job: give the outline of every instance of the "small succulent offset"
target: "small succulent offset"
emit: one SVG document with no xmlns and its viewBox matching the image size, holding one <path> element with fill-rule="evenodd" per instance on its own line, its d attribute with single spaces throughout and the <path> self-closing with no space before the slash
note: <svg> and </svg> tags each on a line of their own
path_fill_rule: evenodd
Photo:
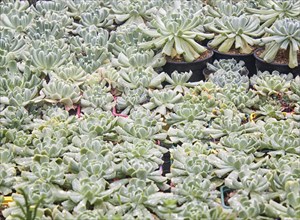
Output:
<svg viewBox="0 0 300 220">
<path fill-rule="evenodd" d="M 155 48 L 159 49 L 162 48 L 162 53 L 174 59 L 183 59 L 184 61 L 191 62 L 195 60 L 201 56 L 199 55 L 203 53 L 208 50 L 196 42 L 196 40 L 200 41 L 206 38 L 212 38 L 214 34 L 203 33 L 196 31 L 192 31 L 201 23 L 201 18 L 196 16 L 195 15 L 192 19 L 187 11 L 180 13 L 172 13 L 167 15 L 163 17 L 157 16 L 156 19 L 151 22 L 153 29 L 147 29 L 142 27 L 141 30 L 147 35 L 155 39 L 149 41 L 140 43 L 140 47 L 145 48 L 143 49 Z"/>
<path fill-rule="evenodd" d="M 15 176 L 16 178 L 16 169 L 10 164 L 1 163 L 0 166 L 1 169 L 0 174 L 0 193 L 3 195 L 7 195 L 11 193 L 13 188 L 14 182 L 16 181 Z"/>
<path fill-rule="evenodd" d="M 208 27 L 211 31 L 218 34 L 208 45 L 213 48 L 217 48 L 219 52 L 226 53 L 233 49 L 237 49 L 240 53 L 245 54 L 250 54 L 254 50 L 253 46 L 258 43 L 255 38 L 260 36 L 264 34 L 264 29 L 260 26 L 260 22 L 258 18 L 254 16 L 245 16 L 243 15 L 239 17 L 224 17 L 220 19 L 215 19 L 214 25 Z"/>
<path fill-rule="evenodd" d="M 280 20 L 287 18 L 290 18 L 299 19 L 300 15 L 300 2 L 296 0 L 267 0 L 263 1 L 258 1 L 258 8 L 254 8 L 248 7 L 245 10 L 250 13 L 255 14 L 261 21 L 265 23 L 264 26 L 272 26 L 275 21 Z"/>
<path fill-rule="evenodd" d="M 269 63 L 273 62 L 277 55 L 280 50 L 283 50 L 289 53 L 288 57 L 289 61 L 288 65 L 290 68 L 294 68 L 298 66 L 298 60 L 300 44 L 300 34 L 299 30 L 300 28 L 300 24 L 299 20 L 287 19 L 282 20 L 278 20 L 269 28 L 265 28 L 265 30 L 268 35 L 265 37 L 261 38 L 261 42 L 265 45 L 265 51 L 259 56 Z"/>
</svg>

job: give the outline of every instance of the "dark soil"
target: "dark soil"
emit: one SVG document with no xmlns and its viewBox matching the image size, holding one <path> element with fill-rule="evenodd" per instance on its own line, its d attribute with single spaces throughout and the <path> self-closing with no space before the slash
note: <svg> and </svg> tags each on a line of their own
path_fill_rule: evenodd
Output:
<svg viewBox="0 0 300 220">
<path fill-rule="evenodd" d="M 225 193 L 225 196 L 224 201 L 225 205 L 230 206 L 228 200 L 236 194 L 236 191 L 229 191 Z"/>
<path fill-rule="evenodd" d="M 277 54 L 273 62 L 271 63 L 278 64 L 283 64 L 288 65 L 289 61 L 289 50 L 286 50 L 280 49 Z M 257 52 L 256 50 L 256 55 L 260 57 L 260 55 L 265 51 L 263 50 L 258 50 Z M 300 51 L 298 51 L 297 58 L 300 63 Z"/>
<path fill-rule="evenodd" d="M 207 49 L 204 53 L 200 54 L 200 55 L 194 62 L 196 61 L 203 60 L 209 57 L 212 53 L 212 51 L 208 50 Z M 168 56 L 166 57 L 167 61 L 176 62 L 186 62 L 183 57 L 178 57 L 172 58 Z"/>
<path fill-rule="evenodd" d="M 233 49 L 231 49 L 227 52 L 226 53 L 226 54 L 239 55 L 245 55 L 245 53 L 241 53 L 239 49 L 231 48 Z M 253 52 L 256 48 L 250 46 L 252 49 Z M 221 51 L 220 53 L 222 53 Z"/>
</svg>

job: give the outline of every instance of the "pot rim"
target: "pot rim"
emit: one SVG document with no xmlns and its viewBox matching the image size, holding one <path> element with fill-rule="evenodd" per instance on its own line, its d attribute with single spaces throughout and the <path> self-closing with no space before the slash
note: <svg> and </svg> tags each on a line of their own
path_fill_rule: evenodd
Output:
<svg viewBox="0 0 300 220">
<path fill-rule="evenodd" d="M 261 58 L 255 53 L 260 50 L 264 50 L 266 48 L 258 48 L 254 51 L 254 55 L 255 59 L 256 59 L 265 64 L 277 66 L 286 67 L 290 68 L 292 70 L 298 68 L 300 68 L 300 65 L 298 65 L 298 66 L 294 68 L 291 68 L 287 65 L 289 64 L 279 64 L 272 62 L 271 63 L 267 62 Z"/>
<path fill-rule="evenodd" d="M 213 57 L 214 53 L 214 51 L 208 48 L 208 50 L 210 53 L 210 55 L 204 59 L 198 60 L 196 60 L 191 62 L 179 61 L 181 62 L 169 60 L 166 58 L 166 63 L 175 64 L 190 64 L 202 62 L 207 60 Z"/>
<path fill-rule="evenodd" d="M 207 49 L 208 47 L 211 51 L 212 49 L 214 53 L 216 53 L 229 56 L 233 56 L 233 58 L 236 57 L 242 57 L 251 56 L 253 55 L 255 50 L 248 54 L 237 54 L 225 53 L 221 52 L 214 48 L 210 46 L 209 47 L 209 43 L 213 40 L 210 40 L 207 44 Z"/>
</svg>

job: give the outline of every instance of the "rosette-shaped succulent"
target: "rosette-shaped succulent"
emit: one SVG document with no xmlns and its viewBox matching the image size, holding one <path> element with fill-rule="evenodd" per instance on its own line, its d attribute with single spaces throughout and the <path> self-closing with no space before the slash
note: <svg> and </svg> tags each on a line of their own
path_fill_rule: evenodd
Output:
<svg viewBox="0 0 300 220">
<path fill-rule="evenodd" d="M 81 97 L 81 93 L 79 87 L 71 84 L 66 83 L 60 80 L 50 80 L 49 84 L 44 81 L 43 85 L 43 89 L 41 91 L 41 95 L 43 100 L 50 103 L 59 103 L 63 104 L 67 107 L 72 107 L 73 105 L 78 103 Z"/>
<path fill-rule="evenodd" d="M 300 103 L 300 76 L 296 76 L 291 82 L 290 87 L 291 92 L 288 93 L 289 98 L 293 101 L 298 102 L 299 105 Z"/>
<path fill-rule="evenodd" d="M 24 38 L 21 36 L 17 36 L 10 30 L 4 30 L 0 32 L 0 51 L 3 51 L 3 55 L 4 55 L 4 53 L 8 60 L 15 59 L 19 59 L 20 58 L 27 47 Z"/>
<path fill-rule="evenodd" d="M 118 125 L 115 129 L 117 133 L 121 136 L 124 141 L 129 141 L 127 142 L 133 143 L 137 141 L 137 139 L 146 140 L 153 140 L 151 141 L 160 140 L 165 140 L 167 136 L 167 134 L 163 131 L 161 123 L 157 122 L 157 121 L 146 118 L 143 118 L 135 119 L 119 117 L 118 120 Z"/>
<path fill-rule="evenodd" d="M 61 15 L 65 14 L 67 10 L 67 6 L 65 2 L 61 1 L 37 1 L 34 7 L 32 7 L 32 11 L 34 11 L 37 15 L 41 16 L 45 16 L 45 14 L 50 13 L 56 13 L 60 15 Z"/>
<path fill-rule="evenodd" d="M 167 123 L 169 124 L 173 124 L 187 122 L 192 122 L 196 120 L 203 121 L 208 121 L 209 119 L 206 114 L 202 107 L 202 105 L 195 103 L 196 104 L 189 102 L 186 101 L 174 106 L 173 109 L 174 113 L 169 113 L 171 114 L 167 115 Z"/>
<path fill-rule="evenodd" d="M 154 71 L 152 67 L 150 67 L 146 69 L 135 69 L 131 68 L 127 70 L 120 70 L 119 73 L 120 77 L 118 81 L 123 90 L 132 89 L 138 89 L 139 87 L 143 87 L 149 89 L 159 88 L 160 90 L 162 87 L 162 82 L 165 80 L 166 74 L 162 73 L 159 74 L 155 71 Z"/>
<path fill-rule="evenodd" d="M 146 2 L 142 2 L 137 0 L 128 0 L 122 1 L 118 0 L 114 0 L 112 1 L 111 2 L 111 9 L 113 13 L 115 18 L 115 22 L 120 25 L 142 24 L 147 21 L 151 20 L 153 18 L 153 14 L 157 14 L 159 11 L 160 3 L 159 1 L 151 0 Z"/>
<path fill-rule="evenodd" d="M 92 0 L 93 1 L 77 0 L 65 0 L 67 1 L 62 1 L 67 4 L 68 8 L 67 14 L 70 16 L 72 16 L 75 20 L 79 20 L 82 14 L 88 11 L 90 11 L 96 8 L 99 8 L 100 4 L 100 1 L 96 1 Z"/>
<path fill-rule="evenodd" d="M 33 66 L 37 68 L 38 70 L 43 71 L 47 71 L 54 70 L 64 64 L 69 58 L 70 53 L 68 45 L 61 39 L 61 40 L 42 41 L 42 40 L 33 41 L 32 43 L 31 54 L 31 58 Z"/>
<path fill-rule="evenodd" d="M 286 55 L 288 52 L 288 58 L 289 62 L 288 65 L 290 68 L 294 68 L 298 66 L 298 61 L 300 46 L 300 24 L 299 20 L 286 19 L 280 20 L 275 22 L 271 27 L 266 29 L 267 36 L 262 38 L 261 37 L 261 41 L 265 46 L 265 51 L 259 56 L 269 63 L 273 62 L 280 50 L 286 51 Z M 300 3 L 299 5 L 299 11 L 300 9 Z"/>
<path fill-rule="evenodd" d="M 220 69 L 214 73 L 209 75 L 209 81 L 210 81 L 222 88 L 227 87 L 225 88 L 231 87 L 236 85 L 240 87 L 242 87 L 247 90 L 249 87 L 249 77 L 246 75 L 241 75 L 239 72 L 229 71 L 224 70 Z"/>
<path fill-rule="evenodd" d="M 114 27 L 113 24 L 113 18 L 110 14 L 108 9 L 106 8 L 97 8 L 94 10 L 90 10 L 81 14 L 80 16 L 81 18 L 79 24 L 75 23 L 72 23 L 76 26 L 82 26 L 85 28 L 96 28 L 94 29 L 103 28 L 108 28 L 110 29 Z"/>
<path fill-rule="evenodd" d="M 177 104 L 181 102 L 182 100 L 182 95 L 172 90 L 152 90 L 154 91 L 149 91 L 150 101 L 142 106 L 146 107 L 144 108 L 151 109 L 149 110 L 155 109 L 154 112 L 158 112 L 160 114 L 164 116 L 167 115 L 167 110 L 171 111 L 175 106 Z"/>
<path fill-rule="evenodd" d="M 83 119 L 80 122 L 78 128 L 80 134 L 84 135 L 88 135 L 91 137 L 95 137 L 100 136 L 105 138 L 108 139 L 112 138 L 112 139 L 116 138 L 114 133 L 113 130 L 115 128 L 117 120 L 112 114 L 113 113 L 102 111 L 103 110 L 98 110 L 88 115 L 84 115 Z"/>
<path fill-rule="evenodd" d="M 285 75 L 287 74 L 281 74 L 275 70 L 272 74 L 267 71 L 264 72 L 258 72 L 258 74 L 251 77 L 251 84 L 257 91 L 257 93 L 263 96 L 268 96 L 280 94 L 285 93 L 289 90 L 291 81 L 293 79 L 293 75 L 291 74 Z"/>
<path fill-rule="evenodd" d="M 165 64 L 165 60 L 161 53 L 159 53 L 155 54 L 153 50 L 151 50 L 139 51 L 136 47 L 132 46 L 129 47 L 125 49 L 124 49 L 118 54 L 117 59 L 113 61 L 114 66 L 118 67 L 122 69 L 126 69 L 126 70 L 131 68 L 134 69 L 138 69 L 155 68 L 163 66 Z"/>
<path fill-rule="evenodd" d="M 171 168 L 171 173 L 167 177 L 171 178 L 172 184 L 176 185 L 183 182 L 190 176 L 201 176 L 208 179 L 212 178 L 211 176 L 213 167 L 206 159 L 207 156 L 196 151 L 196 147 L 202 147 L 205 151 L 208 147 L 208 146 L 197 141 L 194 145 L 185 143 L 184 142 L 183 147 L 178 146 L 174 149 L 170 149 L 172 161 Z M 188 146 L 192 146 L 192 150 L 188 150 Z"/>
<path fill-rule="evenodd" d="M 113 94 L 109 93 L 110 89 L 106 87 L 102 84 L 87 86 L 85 88 L 80 101 L 82 107 L 82 111 L 84 112 L 88 112 L 92 113 L 95 109 L 102 109 L 107 111 L 111 110 L 114 106 L 114 99 Z"/>
<path fill-rule="evenodd" d="M 146 181 L 135 178 L 132 178 L 127 185 L 122 185 L 118 191 L 113 194 L 112 200 L 112 204 L 115 205 L 115 209 L 122 213 L 122 218 L 144 218 L 154 220 L 153 212 L 157 207 L 160 202 L 167 199 L 172 199 L 173 195 L 169 193 L 165 193 L 159 192 L 159 188 L 153 183 L 147 183 Z M 114 209 L 109 212 L 114 212 Z"/>
<path fill-rule="evenodd" d="M 245 13 L 244 8 L 245 10 L 245 3 L 241 1 L 236 3 L 232 2 L 234 1 L 227 2 L 229 1 L 216 1 L 216 3 L 213 7 L 209 5 L 206 8 L 206 13 L 210 16 L 216 18 L 221 18 L 225 16 L 236 16 L 236 17 L 240 16 Z"/>
<path fill-rule="evenodd" d="M 250 54 L 254 50 L 253 46 L 258 42 L 254 39 L 264 34 L 264 30 L 260 25 L 259 19 L 254 16 L 243 16 L 235 17 L 224 17 L 221 19 L 216 19 L 213 26 L 208 27 L 211 31 L 218 34 L 213 40 L 213 41 L 209 43 L 209 46 L 213 48 L 217 48 L 219 52 L 228 53 L 232 48 L 239 50 L 240 53 L 245 54 Z"/>
<path fill-rule="evenodd" d="M 231 88 L 229 85 L 231 84 L 226 84 L 226 87 L 221 91 L 217 92 L 216 97 L 216 99 L 220 101 L 220 103 L 230 106 L 231 102 L 238 109 L 243 112 L 252 112 L 252 108 L 260 101 L 258 96 L 255 91 L 251 89 L 245 92 L 245 88 L 241 86 L 235 85 L 231 85 Z"/>
<path fill-rule="evenodd" d="M 260 162 L 255 163 L 255 158 L 253 154 L 249 154 L 249 155 L 243 152 L 236 151 L 228 152 L 224 150 L 218 150 L 218 154 L 210 154 L 207 158 L 210 164 L 214 166 L 213 174 L 214 172 L 217 176 L 217 177 L 221 178 L 228 175 L 230 176 L 241 171 L 241 170 L 246 168 L 251 170 L 259 168 L 264 162 L 264 160 L 258 161 Z"/>
<path fill-rule="evenodd" d="M 223 115 L 220 116 L 214 119 L 210 126 L 204 130 L 204 133 L 215 139 L 217 139 L 221 137 L 226 136 L 233 133 L 238 134 L 251 133 L 257 131 L 258 127 L 254 123 L 250 122 L 245 123 L 244 124 L 242 115 L 240 115 L 236 114 L 233 110 L 229 109 L 225 109 Z"/>
<path fill-rule="evenodd" d="M 18 11 L 14 9 L 7 14 L 1 14 L 0 17 L 0 29 L 7 29 L 15 32 L 18 34 L 23 34 L 28 28 L 32 23 L 35 15 L 31 12 L 26 13 L 25 11 Z"/>
<path fill-rule="evenodd" d="M 296 0 L 266 0 L 264 1 L 258 1 L 258 6 L 257 8 L 247 7 L 245 10 L 250 13 L 255 14 L 261 21 L 265 23 L 264 25 L 267 26 L 271 26 L 275 21 L 284 19 L 285 18 L 290 18 L 299 19 L 300 15 L 300 2 Z"/>
<path fill-rule="evenodd" d="M 183 93 L 187 93 L 191 90 L 189 89 L 192 88 L 198 85 L 201 82 L 188 82 L 192 75 L 193 74 L 192 71 L 186 72 L 181 72 L 173 71 L 175 72 L 171 73 L 171 76 L 167 75 L 166 76 L 166 81 L 171 85 L 166 85 L 165 88 L 167 89 L 171 89 L 176 92 Z"/>
<path fill-rule="evenodd" d="M 145 88 L 141 87 L 140 87 L 136 89 L 128 89 L 123 92 L 121 97 L 117 97 L 117 109 L 122 110 L 121 114 L 127 114 L 133 109 L 143 104 L 147 101 L 148 97 L 147 91 Z"/>
<path fill-rule="evenodd" d="M 14 9 L 18 11 L 22 11 L 26 10 L 29 6 L 29 3 L 26 1 L 19 1 L 9 0 L 5 0 L 0 2 L 0 14 L 7 14 Z"/>
<path fill-rule="evenodd" d="M 242 61 L 237 62 L 234 58 L 232 59 L 228 59 L 213 60 L 215 61 L 211 64 L 212 63 L 207 63 L 207 68 L 210 72 L 214 73 L 221 69 L 227 71 L 237 72 L 241 74 L 242 75 L 248 71 L 246 71 L 245 62 L 241 60 Z"/>
<path fill-rule="evenodd" d="M 195 120 L 191 122 L 190 122 L 175 124 L 171 125 L 171 126 L 168 130 L 168 135 L 171 141 L 171 143 L 175 144 L 180 142 L 183 143 L 194 143 L 200 140 L 207 139 L 207 135 L 204 132 L 204 131 L 206 124 L 205 122 L 199 120 Z"/>
<path fill-rule="evenodd" d="M 170 13 L 163 17 L 157 16 L 156 19 L 151 22 L 153 29 L 148 29 L 144 28 L 140 29 L 147 35 L 155 39 L 148 42 L 144 42 L 140 43 L 140 46 L 145 49 L 153 48 L 153 47 L 158 49 L 162 48 L 162 53 L 174 59 L 183 59 L 187 62 L 191 62 L 195 60 L 200 57 L 200 54 L 204 53 L 207 49 L 196 42 L 196 40 L 200 41 L 206 38 L 212 38 L 214 34 L 209 34 L 198 31 L 192 31 L 199 25 L 201 21 L 201 17 L 197 16 L 191 17 L 188 11 L 185 11 L 181 13 Z"/>
</svg>

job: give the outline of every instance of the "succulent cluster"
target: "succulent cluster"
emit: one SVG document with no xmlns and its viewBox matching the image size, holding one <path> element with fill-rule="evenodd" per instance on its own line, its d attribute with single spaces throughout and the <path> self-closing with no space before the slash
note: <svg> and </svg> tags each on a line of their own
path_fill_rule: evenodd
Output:
<svg viewBox="0 0 300 220">
<path fill-rule="evenodd" d="M 224 51 L 233 47 L 247 53 L 256 42 L 256 38 L 266 30 L 269 35 L 262 38 L 261 42 L 269 42 L 272 48 L 289 48 L 292 58 L 297 46 L 298 35 L 284 28 L 287 23 L 296 29 L 298 16 L 293 9 L 290 18 L 276 21 L 272 27 L 268 27 L 269 22 L 262 18 L 244 14 L 251 6 L 261 11 L 262 3 L 244 1 L 240 3 L 217 1 L 215 5 L 208 5 L 201 1 L 188 1 L 88 0 L 19 1 L 5 0 L 0 2 L 0 208 L 0 218 L 11 219 L 214 219 L 275 219 L 295 219 L 299 216 L 300 98 L 300 78 L 274 72 L 261 72 L 249 78 L 243 62 L 232 60 L 218 60 L 207 66 L 211 74 L 205 82 L 188 82 L 193 73 L 176 71 L 169 75 L 160 70 L 168 57 L 191 62 L 199 58 L 207 49 L 200 44 L 206 38 L 212 38 L 215 34 L 207 33 L 208 27 L 220 34 L 212 42 Z M 292 36 L 278 38 L 271 34 L 279 31 Z M 265 58 L 270 59 L 273 52 L 265 52 Z M 225 203 L 223 208 L 221 197 L 228 197 Z M 291 63 L 297 65 L 293 58 Z"/>
</svg>

